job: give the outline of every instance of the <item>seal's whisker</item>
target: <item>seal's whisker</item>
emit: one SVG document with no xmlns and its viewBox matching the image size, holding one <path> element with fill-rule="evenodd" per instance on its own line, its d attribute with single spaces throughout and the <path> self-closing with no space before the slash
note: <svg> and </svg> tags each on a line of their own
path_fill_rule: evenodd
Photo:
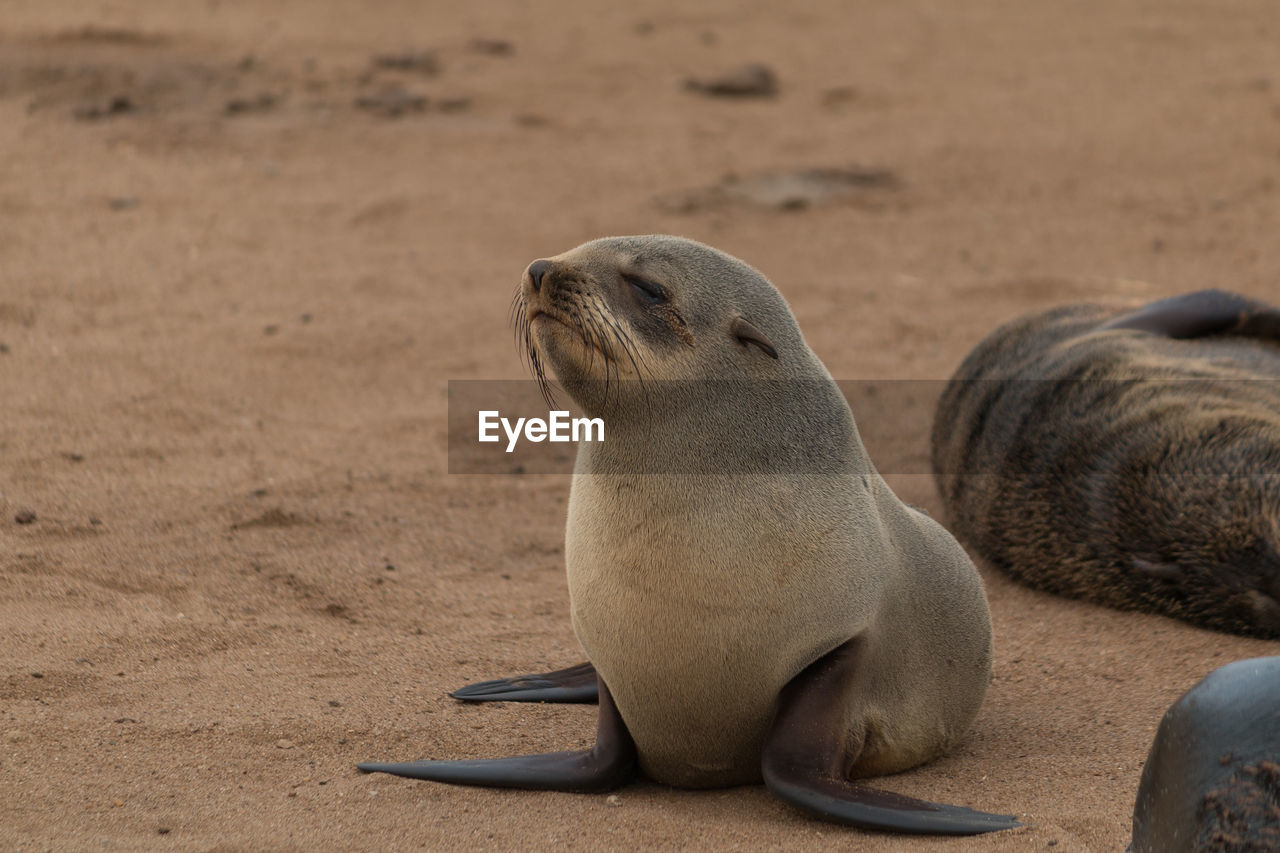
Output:
<svg viewBox="0 0 1280 853">
<path fill-rule="evenodd" d="M 612 318 L 604 315 L 603 319 L 630 362 L 636 375 L 641 391 L 644 396 L 647 410 L 651 412 L 651 401 L 644 380 L 644 374 L 648 367 L 645 363 L 642 354 L 639 352 L 629 334 Z M 654 375 L 650 370 L 650 376 Z"/>
<path fill-rule="evenodd" d="M 514 309 L 513 330 L 516 347 L 520 355 L 521 361 L 527 365 L 528 361 L 528 343 L 529 333 L 526 306 L 522 300 Z"/>
<path fill-rule="evenodd" d="M 534 375 L 540 394 L 547 403 L 550 408 L 555 408 L 555 396 L 548 381 L 543 363 L 534 345 L 531 324 L 526 314 L 522 314 L 524 352 L 527 358 L 527 362 Z"/>
<path fill-rule="evenodd" d="M 605 385 L 602 405 L 607 404 L 611 382 L 610 371 L 620 384 L 621 379 L 616 357 L 608 341 L 606 330 L 608 320 L 597 310 L 598 306 L 594 302 L 587 304 L 585 313 L 595 331 L 601 352 L 605 355 Z"/>
<path fill-rule="evenodd" d="M 611 363 L 616 359 L 600 323 L 600 318 L 593 301 L 589 300 L 579 305 L 579 312 L 577 316 L 586 346 L 591 351 L 589 367 L 594 364 L 594 357 L 597 349 L 604 360 L 605 378 L 605 392 L 607 397 L 610 370 L 617 368 Z"/>
<path fill-rule="evenodd" d="M 514 292 L 508 314 L 508 322 L 511 324 L 516 347 L 520 354 L 522 362 L 527 363 L 527 354 L 525 344 L 528 335 L 527 302 L 524 297 L 522 286 L 517 286 Z"/>
<path fill-rule="evenodd" d="M 606 363 L 606 373 L 608 368 L 608 355 L 603 348 L 603 342 L 599 340 L 599 335 L 586 306 L 578 306 L 578 310 L 574 313 L 573 318 L 577 323 L 579 331 L 583 335 L 584 345 L 588 352 L 588 373 L 594 365 L 594 359 L 598 349 Z"/>
<path fill-rule="evenodd" d="M 554 392 L 546 376 L 544 367 L 536 352 L 537 351 L 531 350 L 531 359 L 533 368 L 540 393 L 550 409 L 555 409 L 557 405 Z"/>
<path fill-rule="evenodd" d="M 601 316 L 616 341 L 626 354 L 639 380 L 643 381 L 643 375 L 648 367 L 630 335 L 618 322 L 615 318 L 606 313 Z"/>
<path fill-rule="evenodd" d="M 610 318 L 606 318 L 606 322 L 611 332 L 626 356 L 632 367 L 640 384 L 641 390 L 645 391 L 642 371 L 638 360 L 640 357 L 629 337 L 621 330 L 616 322 Z"/>
<path fill-rule="evenodd" d="M 621 333 L 617 322 L 608 311 L 603 310 L 603 306 L 598 304 L 597 318 L 603 327 L 602 335 L 611 340 L 609 347 L 610 352 L 614 354 L 614 375 L 620 401 L 622 398 L 623 378 L 621 374 L 622 366 L 621 360 L 614 351 L 619 348 L 638 376 L 640 368 L 637 361 L 639 355 L 629 337 Z"/>
<path fill-rule="evenodd" d="M 546 375 L 545 368 L 534 346 L 531 321 L 529 317 L 528 304 L 521 287 L 516 288 L 509 311 L 509 322 L 512 324 L 516 347 L 523 362 L 533 374 L 540 394 L 551 408 L 555 408 L 555 397 Z"/>
<path fill-rule="evenodd" d="M 522 285 L 518 285 L 513 292 L 511 303 L 509 307 L 509 322 L 514 322 L 517 312 L 523 310 L 526 304 L 523 295 L 523 289 Z"/>
<path fill-rule="evenodd" d="M 609 354 L 609 358 L 612 362 L 613 374 L 613 388 L 621 399 L 622 391 L 622 365 L 615 348 L 609 340 L 612 336 L 613 322 L 605 311 L 595 310 L 595 317 L 596 323 L 600 329 L 600 337 L 604 342 L 604 348 Z M 609 371 L 605 370 L 604 402 L 608 404 L 609 396 Z M 623 354 L 630 360 L 632 354 L 623 347 Z"/>
</svg>

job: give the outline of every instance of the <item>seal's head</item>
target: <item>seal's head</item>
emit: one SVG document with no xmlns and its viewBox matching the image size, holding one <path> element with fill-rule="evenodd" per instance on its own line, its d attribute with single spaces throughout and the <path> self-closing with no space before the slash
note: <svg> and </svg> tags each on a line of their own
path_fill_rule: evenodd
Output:
<svg viewBox="0 0 1280 853">
<path fill-rule="evenodd" d="M 653 381 L 751 377 L 784 378 L 787 366 L 810 356 L 783 298 L 762 275 L 738 259 L 695 241 L 669 236 L 638 236 L 597 239 L 557 256 L 534 261 L 525 271 L 512 308 L 517 337 L 549 402 L 546 366 L 583 408 L 596 409 L 608 399 L 611 388 L 622 401 L 631 393 L 642 394 Z"/>
</svg>

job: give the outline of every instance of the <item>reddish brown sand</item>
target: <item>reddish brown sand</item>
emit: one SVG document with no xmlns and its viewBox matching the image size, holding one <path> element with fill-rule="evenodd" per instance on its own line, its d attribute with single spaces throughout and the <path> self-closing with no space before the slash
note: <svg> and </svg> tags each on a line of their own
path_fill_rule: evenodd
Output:
<svg viewBox="0 0 1280 853">
<path fill-rule="evenodd" d="M 358 759 L 489 756 L 589 745 L 595 718 L 591 707 L 457 705 L 443 692 L 474 679 L 566 665 L 581 659 L 568 619 L 561 554 L 568 476 L 459 476 L 446 473 L 446 380 L 523 377 L 506 321 L 509 296 L 527 262 L 603 234 L 670 232 L 705 240 L 751 262 L 779 284 L 817 353 L 839 378 L 942 379 L 995 323 L 1052 303 L 1103 296 L 1151 297 L 1211 285 L 1275 299 L 1280 278 L 1280 27 L 1272 3 L 1004 2 L 751 3 L 485 3 L 9 0 L 0 21 L 0 732 L 0 847 L 31 849 L 545 849 L 1120 850 L 1143 760 L 1163 709 L 1212 667 L 1280 647 L 1041 595 L 985 571 L 995 625 L 996 677 L 970 737 L 949 757 L 878 783 L 896 792 L 1018 814 L 1027 828 L 977 839 L 914 839 L 862 833 L 805 819 L 757 787 L 693 792 L 640 783 L 607 797 L 462 789 L 356 773 Z M 885 170 L 894 177 L 800 209 L 768 208 L 704 192 L 730 174 L 851 166 Z M 893 413 L 889 439 L 871 450 L 884 471 L 920 470 L 931 411 L 926 399 Z M 768 63 L 780 80 L 773 99 L 714 99 L 681 86 L 749 61 Z M 904 499 L 940 511 L 928 476 L 890 476 Z M 398 54 L 410 69 L 374 68 L 381 54 Z"/>
</svg>

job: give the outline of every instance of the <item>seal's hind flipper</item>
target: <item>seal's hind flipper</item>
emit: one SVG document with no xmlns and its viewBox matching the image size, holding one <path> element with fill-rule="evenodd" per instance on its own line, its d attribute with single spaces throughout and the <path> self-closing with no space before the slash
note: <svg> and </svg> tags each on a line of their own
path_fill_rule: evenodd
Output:
<svg viewBox="0 0 1280 853">
<path fill-rule="evenodd" d="M 559 703 L 593 703 L 598 702 L 597 675 L 591 663 L 586 662 L 568 668 L 548 673 L 525 675 L 484 681 L 465 686 L 450 693 L 451 697 L 468 702 L 511 701 Z"/>
<path fill-rule="evenodd" d="M 418 761 L 394 763 L 366 762 L 357 764 L 357 769 L 365 773 L 380 772 L 413 779 L 471 786 L 592 793 L 601 793 L 616 789 L 634 779 L 634 766 L 621 766 L 597 754 L 597 749 L 552 753 L 497 759 L 431 761 Z"/>
<path fill-rule="evenodd" d="M 1215 335 L 1229 335 L 1276 340 L 1280 340 L 1280 310 L 1259 301 L 1220 290 L 1202 290 L 1160 300 L 1116 317 L 1099 327 L 1099 331 L 1126 329 L 1149 332 L 1177 339 L 1199 338 Z"/>
<path fill-rule="evenodd" d="M 845 773 L 850 760 L 861 748 L 861 743 L 850 743 L 844 704 L 847 691 L 861 689 L 860 657 L 865 643 L 856 637 L 819 659 L 794 678 L 782 692 L 775 721 L 767 737 L 763 753 L 762 772 L 766 787 L 775 795 L 799 809 L 823 819 L 860 828 L 918 834 L 972 835 L 1022 826 L 1013 816 L 990 814 L 958 806 L 937 804 L 863 786 L 850 781 Z"/>
<path fill-rule="evenodd" d="M 834 778 L 816 779 L 811 769 L 795 767 L 792 778 L 766 777 L 766 783 L 771 793 L 800 810 L 822 819 L 863 829 L 915 834 L 952 835 L 973 835 L 1015 828 L 1022 826 L 1013 816 L 987 813 L 963 807 L 928 802 Z"/>
<path fill-rule="evenodd" d="M 356 766 L 362 772 L 382 772 L 416 779 L 475 786 L 596 793 L 612 790 L 634 780 L 638 774 L 637 751 L 633 740 L 604 685 L 599 683 L 600 704 L 596 742 L 591 749 L 487 760 L 419 761 L 396 763 L 365 762 Z"/>
</svg>

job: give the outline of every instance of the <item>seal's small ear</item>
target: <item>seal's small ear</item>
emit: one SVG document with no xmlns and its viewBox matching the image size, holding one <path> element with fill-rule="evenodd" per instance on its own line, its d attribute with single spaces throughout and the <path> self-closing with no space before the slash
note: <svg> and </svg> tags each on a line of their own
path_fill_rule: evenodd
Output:
<svg viewBox="0 0 1280 853">
<path fill-rule="evenodd" d="M 764 333 L 745 319 L 738 317 L 731 322 L 730 333 L 744 346 L 751 344 L 755 345 L 763 352 L 774 359 L 778 358 L 777 351 Z"/>
</svg>

